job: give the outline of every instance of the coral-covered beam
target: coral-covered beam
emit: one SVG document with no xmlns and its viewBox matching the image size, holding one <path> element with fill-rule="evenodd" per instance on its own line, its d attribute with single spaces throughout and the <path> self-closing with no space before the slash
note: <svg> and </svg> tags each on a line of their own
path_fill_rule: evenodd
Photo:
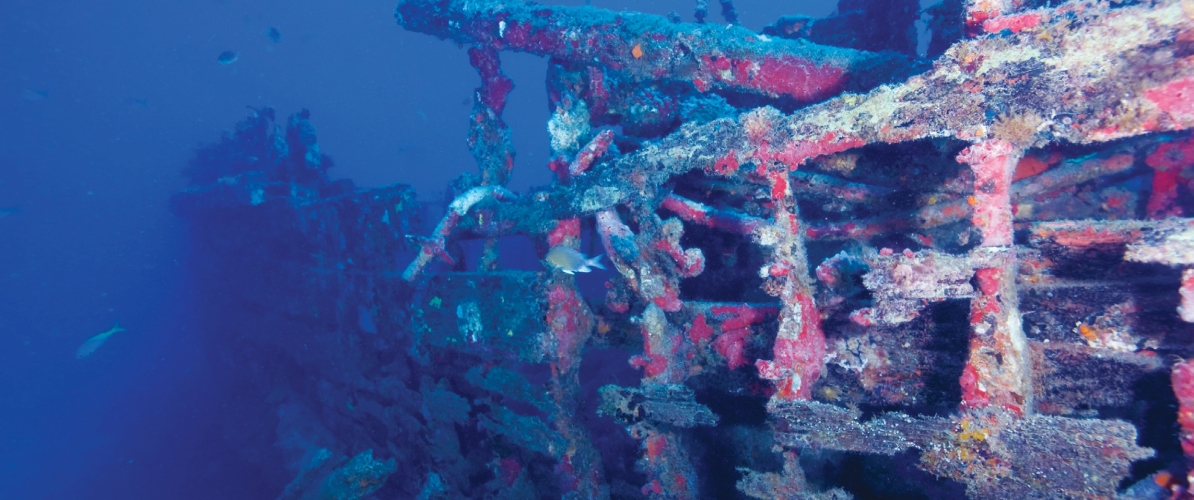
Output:
<svg viewBox="0 0 1194 500">
<path fill-rule="evenodd" d="M 663 311 L 674 312 L 680 310 L 682 303 L 679 298 L 679 285 L 676 277 L 667 275 L 657 261 L 650 259 L 650 248 L 659 249 L 660 241 L 647 236 L 636 235 L 622 221 L 616 210 L 608 209 L 597 214 L 597 231 L 615 267 L 630 286 L 644 301 L 658 305 Z M 695 271 L 703 268 L 703 258 L 698 251 L 679 253 L 673 256 L 683 260 L 680 265 Z"/>
<path fill-rule="evenodd" d="M 763 36 L 743 28 L 674 23 L 661 16 L 583 7 L 550 6 L 529 2 L 404 0 L 397 6 L 395 17 L 403 28 L 466 44 L 531 53 L 580 64 L 596 64 L 628 81 L 639 82 L 669 81 L 689 83 L 699 91 L 718 90 L 755 93 L 805 102 L 823 100 L 844 90 L 861 91 L 908 74 L 913 64 L 905 57 L 892 53 L 871 53 Z"/>
<path fill-rule="evenodd" d="M 927 229 L 963 220 L 973 213 L 978 202 L 978 197 L 943 194 L 933 196 L 934 202 L 918 209 L 912 214 L 904 213 L 864 220 L 856 220 L 832 224 L 810 225 L 806 235 L 812 239 L 848 239 L 865 240 L 879 233 L 903 230 L 910 228 Z M 1042 196 L 1047 199 L 1050 193 L 1102 177 L 1127 172 L 1133 168 L 1136 145 L 1130 145 L 1104 153 L 1065 161 L 1059 165 L 1032 176 L 1015 181 L 1011 186 L 1011 202 L 1013 207 L 1032 204 Z M 1017 166 L 1017 173 L 1025 161 L 1035 161 L 1030 155 L 1022 157 Z"/>
<path fill-rule="evenodd" d="M 468 52 L 470 63 L 480 74 L 482 86 L 476 89 L 474 96 L 474 106 L 471 117 L 468 138 L 469 149 L 478 163 L 481 172 L 480 185 L 505 185 L 509 178 L 514 164 L 515 152 L 508 127 L 502 119 L 502 114 L 508 96 L 514 86 L 513 81 L 502 73 L 498 53 L 490 48 L 472 47 Z"/>
<path fill-rule="evenodd" d="M 815 225 L 809 224 L 805 230 L 806 237 L 815 240 L 841 240 L 848 239 L 864 241 L 868 240 L 872 237 L 881 233 L 904 229 L 909 225 L 904 216 L 891 218 L 853 221 Z M 962 215 L 966 214 L 963 210 Z"/>
<path fill-rule="evenodd" d="M 1129 243 L 1124 254 L 1124 260 L 1135 262 L 1162 264 L 1172 266 L 1194 266 L 1194 219 L 1184 219 L 1172 218 L 1145 225 L 1149 230 L 1143 231 L 1139 240 Z"/>
<path fill-rule="evenodd" d="M 1018 417 L 1032 412 L 1031 362 L 1027 339 L 1022 329 L 1015 279 L 1014 253 L 998 248 L 998 254 L 991 261 L 991 266 L 978 269 L 976 275 L 979 289 L 971 300 L 970 315 L 970 354 L 959 381 L 962 389 L 962 406 L 967 409 L 988 408 L 1005 410 Z"/>
<path fill-rule="evenodd" d="M 642 455 L 638 465 L 647 473 L 647 482 L 642 488 L 642 494 L 651 499 L 696 499 L 697 477 L 677 434 L 648 429 L 642 439 Z M 644 353 L 631 359 L 633 365 L 643 368 L 643 387 L 664 387 L 668 385 L 682 383 L 688 374 L 685 357 L 677 355 L 686 343 L 679 331 L 671 327 L 663 310 L 654 303 L 649 303 L 640 318 L 644 347 Z"/>
<path fill-rule="evenodd" d="M 821 316 L 814 302 L 803 235 L 794 197 L 788 183 L 788 165 L 776 164 L 767 173 L 775 208 L 772 225 L 758 241 L 772 248 L 772 262 L 760 269 L 760 275 L 775 282 L 768 292 L 778 296 L 781 302 L 778 331 L 772 349 L 772 360 L 758 359 L 755 364 L 761 378 L 773 381 L 776 391 L 771 398 L 775 401 L 808 400 L 811 396 L 811 389 L 823 369 L 826 350 L 825 337 L 820 325 Z"/>
<path fill-rule="evenodd" d="M 755 364 L 761 378 L 773 381 L 776 388 L 773 400 L 805 400 L 811 398 L 811 390 L 823 368 L 826 350 L 824 335 L 820 328 L 820 318 L 811 295 L 800 293 L 797 286 L 786 286 L 780 295 L 786 302 L 781 312 L 779 331 L 772 349 L 772 360 L 758 359 Z"/>
<path fill-rule="evenodd" d="M 1194 218 L 1170 218 L 1157 221 L 1132 220 L 1120 221 L 1060 221 L 1035 223 L 1030 226 L 1030 245 L 1037 247 L 1058 246 L 1080 251 L 1090 248 L 1123 249 L 1123 259 L 1130 262 L 1153 263 L 1174 266 L 1194 266 L 1194 246 L 1191 242 L 1194 234 Z M 1183 277 L 1183 289 L 1186 282 Z"/>
<path fill-rule="evenodd" d="M 665 313 L 655 303 L 649 303 L 639 320 L 641 326 L 644 346 L 643 355 L 632 357 L 632 364 L 644 369 L 644 380 L 650 383 L 661 383 L 665 384 L 682 382 L 687 375 L 687 371 L 676 354 L 681 347 L 683 338 L 679 333 L 671 331 Z"/>
<path fill-rule="evenodd" d="M 875 203 L 892 191 L 886 188 L 859 183 L 846 181 L 832 176 L 802 171 L 791 172 L 791 187 L 794 193 L 801 195 L 832 198 L 846 203 Z"/>
<path fill-rule="evenodd" d="M 584 191 L 571 199 L 574 209 L 589 213 L 614 204 L 630 202 L 633 193 L 657 188 L 675 175 L 698 169 L 713 173 L 716 165 L 743 165 L 754 161 L 779 160 L 794 166 L 810 158 L 866 144 L 903 142 L 933 137 L 952 137 L 973 142 L 1003 140 L 1022 148 L 1041 141 L 1100 142 L 1157 132 L 1187 129 L 1194 125 L 1194 110 L 1183 97 L 1186 83 L 1194 90 L 1194 61 L 1175 57 L 1180 33 L 1194 31 L 1194 20 L 1184 13 L 1178 0 L 1115 8 L 1071 2 L 1053 9 L 1041 9 L 1042 23 L 1019 33 L 962 41 L 937 60 L 932 69 L 899 85 L 883 86 L 864 95 L 847 94 L 787 115 L 763 107 L 733 119 L 716 120 L 699 126 L 688 126 L 613 162 L 577 186 Z M 641 185 L 632 190 L 627 178 L 643 165 L 654 165 Z M 1138 74 L 1151 74 L 1158 65 L 1168 68 L 1146 84 L 1124 86 Z M 1163 61 L 1137 57 L 1140 53 L 1157 54 Z"/>
<path fill-rule="evenodd" d="M 1074 248 L 1083 248 L 1102 245 L 1119 246 L 1140 241 L 1143 237 L 1145 228 L 1152 230 L 1161 222 L 1131 221 L 1052 221 L 1035 223 L 1030 226 L 1030 243 L 1035 246 L 1055 245 Z M 1188 224 L 1190 220 L 1184 220 Z"/>
<path fill-rule="evenodd" d="M 720 210 L 674 194 L 670 194 L 662 200 L 661 207 L 673 212 L 682 219 L 689 222 L 736 234 L 750 235 L 766 224 L 765 220 L 736 212 L 731 210 Z"/>
<path fill-rule="evenodd" d="M 981 247 L 973 251 L 989 265 L 979 268 L 975 273 L 978 288 L 970 303 L 970 355 L 960 379 L 963 408 L 998 408 L 1019 416 L 1032 411 L 1031 386 L 1032 372 L 1027 340 L 1021 325 L 1016 278 L 1019 268 L 1014 250 L 1010 186 L 1022 152 L 1006 141 L 995 140 L 977 143 L 962 151 L 956 160 L 970 166 L 974 174 L 974 186 L 972 222 L 982 235 Z"/>
<path fill-rule="evenodd" d="M 1011 191 L 1013 204 L 1031 201 L 1033 197 L 1048 193 L 1055 190 L 1075 185 L 1101 177 L 1126 172 L 1134 166 L 1134 151 L 1128 149 L 1121 151 L 1113 151 L 1109 154 L 1101 154 L 1063 162 L 1058 166 L 1037 175 L 1014 182 Z"/>
<path fill-rule="evenodd" d="M 607 209 L 596 214 L 596 224 L 598 233 L 608 256 L 622 276 L 630 280 L 634 280 L 634 272 L 630 265 L 638 256 L 639 250 L 634 239 L 634 235 L 629 226 L 625 225 L 614 209 Z"/>
<path fill-rule="evenodd" d="M 674 433 L 655 431 L 648 431 L 642 442 L 643 456 L 640 463 L 647 474 L 648 482 L 641 488 L 641 492 L 646 498 L 654 500 L 686 500 L 698 498 L 698 478 L 688 458 L 687 453 L 679 441 L 679 436 Z"/>
<path fill-rule="evenodd" d="M 499 56 L 496 51 L 486 48 L 473 47 L 469 49 L 468 54 L 470 63 L 478 72 L 481 78 L 482 85 L 478 92 L 478 97 L 481 102 L 493 110 L 495 114 L 499 115 L 503 112 L 507 97 L 513 89 L 513 81 L 501 72 Z"/>
<path fill-rule="evenodd" d="M 1194 322 L 1194 269 L 1188 268 L 1183 271 L 1179 293 L 1180 295 L 1180 303 L 1177 310 L 1182 320 L 1188 322 Z"/>
<path fill-rule="evenodd" d="M 698 248 L 685 249 L 681 247 L 680 240 L 683 234 L 683 224 L 677 219 L 669 219 L 662 224 L 660 237 L 655 240 L 654 247 L 670 256 L 677 266 L 677 272 L 682 277 L 693 277 L 702 273 L 705 265 L 705 259 L 702 251 Z"/>
<path fill-rule="evenodd" d="M 447 239 L 462 218 L 475 205 L 483 200 L 491 197 L 500 201 L 508 201 L 517 198 L 515 194 L 499 186 L 484 186 L 471 189 L 460 195 L 450 203 L 446 214 L 437 226 L 430 237 L 412 237 L 421 247 L 415 258 L 403 273 L 403 278 L 407 281 L 413 281 L 421 274 L 422 270 L 432 259 L 437 257 L 449 263 L 453 263 L 453 259 L 447 255 L 446 250 Z"/>
<path fill-rule="evenodd" d="M 1181 207 L 1175 204 L 1182 178 L 1188 178 L 1194 165 L 1194 137 L 1187 137 L 1181 140 L 1160 143 L 1145 159 L 1145 163 L 1154 170 L 1152 185 L 1152 190 L 1146 210 L 1150 218 L 1159 219 L 1171 216 L 1182 216 Z"/>
<path fill-rule="evenodd" d="M 716 176 L 752 175 L 740 166 L 771 159 L 795 164 L 812 157 L 871 143 L 900 142 L 933 137 L 954 137 L 970 141 L 1003 140 L 1016 144 L 1048 139 L 1087 144 L 1159 131 L 1185 129 L 1194 125 L 1194 114 L 1186 114 L 1170 93 L 1119 88 L 1121 75 L 1151 74 L 1152 63 L 1130 55 L 1176 45 L 1179 33 L 1194 30 L 1194 20 L 1189 19 L 1175 0 L 1154 6 L 1128 6 L 1107 11 L 1098 6 L 1076 11 L 1070 3 L 1052 10 L 1048 19 L 1072 19 L 1081 21 L 1044 21 L 1037 27 L 1012 35 L 963 41 L 936 62 L 934 69 L 901 85 L 883 87 L 864 95 L 846 95 L 786 116 L 769 107 L 755 110 L 734 119 L 721 119 L 700 125 L 685 125 L 673 134 L 631 153 L 594 166 L 565 192 L 546 194 L 499 207 L 499 219 L 513 222 L 517 231 L 536 233 L 545 230 L 529 213 L 546 213 L 555 219 L 595 213 L 620 204 L 658 203 L 664 200 L 638 197 L 637 193 L 656 192 L 675 176 L 699 169 Z M 926 227 L 963 219 L 971 212 L 967 199 L 936 203 L 917 215 Z M 1164 74 L 1155 74 L 1155 89 L 1170 89 L 1166 84 L 1194 78 L 1194 62 L 1173 58 Z M 847 228 L 812 228 L 811 237 L 843 237 L 887 229 L 882 221 L 860 221 Z M 1127 165 L 1111 156 L 1098 170 L 1111 171 Z M 1059 174 L 1057 188 L 1083 177 Z M 1019 181 L 1052 184 L 1052 176 Z M 1070 173 L 1095 171 L 1092 165 L 1082 165 Z"/>
<path fill-rule="evenodd" d="M 548 354 L 553 361 L 553 371 L 569 372 L 578 366 L 580 349 L 588 330 L 591 330 L 592 319 L 587 307 L 581 299 L 573 286 L 565 283 L 553 283 L 549 288 L 546 324 L 551 335 L 551 343 L 554 347 Z"/>
<path fill-rule="evenodd" d="M 1187 459 L 1188 466 L 1194 465 L 1194 363 L 1187 361 L 1182 361 L 1174 366 L 1171 373 L 1171 379 L 1173 390 L 1178 402 L 1177 422 L 1180 427 L 1179 437 L 1182 449 Z"/>
<path fill-rule="evenodd" d="M 986 247 L 1009 247 L 1012 243 L 1013 231 L 1010 187 L 1013 174 L 1022 152 L 1016 151 L 1012 145 L 1006 141 L 996 140 L 975 144 L 967 148 L 960 153 L 957 160 L 970 166 L 975 175 L 973 200 L 972 221 L 974 226 L 980 230 L 983 238 L 982 245 Z"/>
<path fill-rule="evenodd" d="M 585 146 L 581 150 L 573 161 L 569 164 L 568 173 L 570 177 L 574 177 L 583 173 L 588 170 L 595 160 L 599 159 L 608 149 L 613 139 L 614 135 L 611 130 L 604 130 L 599 133 Z"/>
<path fill-rule="evenodd" d="M 553 411 L 551 422 L 567 444 L 555 469 L 561 486 L 566 492 L 577 492 L 579 498 L 599 498 L 603 480 L 600 456 L 583 426 L 576 421 L 581 393 L 579 378 L 581 351 L 593 329 L 592 313 L 577 291 L 571 278 L 563 277 L 548 286 L 548 311 L 545 319 L 549 334 L 545 347 L 551 370 L 551 379 L 547 387 Z"/>
<path fill-rule="evenodd" d="M 582 351 L 594 328 L 594 319 L 591 310 L 578 291 L 573 278 L 556 271 L 547 287 L 547 310 L 545 320 L 548 334 L 542 340 L 545 358 L 549 363 L 551 374 L 548 390 L 553 411 L 551 423 L 568 444 L 556 466 L 556 472 L 561 486 L 568 495 L 583 498 L 602 498 L 603 472 L 600 455 L 594 446 L 586 429 L 576 419 L 582 397 L 579 376 Z M 580 223 L 578 218 L 559 220 L 546 236 L 550 246 L 563 246 L 574 249 L 580 245 Z"/>
<path fill-rule="evenodd" d="M 878 324 L 894 325 L 908 322 L 915 318 L 928 301 L 974 297 L 974 290 L 970 284 L 976 266 L 985 267 L 985 263 L 970 257 L 961 257 L 930 250 L 915 252 L 906 249 L 899 253 L 885 249 L 867 258 L 866 264 L 869 269 L 863 277 L 862 282 L 873 295 L 873 306 L 854 311 L 850 316 L 851 320 L 863 326 Z M 818 279 L 828 284 L 842 281 L 839 274 L 834 271 L 834 261 L 844 265 L 856 265 L 846 258 L 836 258 L 817 268 Z"/>
</svg>

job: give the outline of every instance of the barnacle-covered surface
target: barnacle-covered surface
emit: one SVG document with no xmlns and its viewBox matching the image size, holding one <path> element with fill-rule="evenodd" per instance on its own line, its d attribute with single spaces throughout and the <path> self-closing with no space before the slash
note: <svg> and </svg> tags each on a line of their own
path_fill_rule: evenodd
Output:
<svg viewBox="0 0 1194 500">
<path fill-rule="evenodd" d="M 480 75 L 467 143 L 480 169 L 455 181 L 446 210 L 423 209 L 404 185 L 364 191 L 330 179 L 306 112 L 277 127 L 272 110 L 258 110 L 220 143 L 202 149 L 189 171 L 194 185 L 174 198 L 176 212 L 192 221 L 199 308 L 222 313 L 201 321 L 210 352 L 261 409 L 262 420 L 246 439 L 275 439 L 293 478 L 283 498 L 949 498 L 1167 498 L 1187 495 L 1194 442 L 1194 369 L 1187 362 L 1194 328 L 1194 199 L 1194 1 L 1028 3 L 947 0 L 925 12 L 935 33 L 926 58 L 915 58 L 911 8 L 903 2 L 847 2 L 829 19 L 782 18 L 759 34 L 736 25 L 686 24 L 655 16 L 517 2 L 404 0 L 395 11 L 400 26 L 470 46 L 469 59 Z M 505 189 L 514 153 L 502 114 L 512 83 L 501 71 L 500 53 L 511 49 L 547 57 L 553 184 L 525 194 Z M 598 242 L 612 264 L 604 297 L 585 297 L 572 274 L 504 269 L 499 240 L 528 237 L 541 258 L 552 247 Z M 481 240 L 479 259 L 460 250 L 467 240 Z M 735 24 L 732 2 L 721 2 L 727 23 Z"/>
</svg>

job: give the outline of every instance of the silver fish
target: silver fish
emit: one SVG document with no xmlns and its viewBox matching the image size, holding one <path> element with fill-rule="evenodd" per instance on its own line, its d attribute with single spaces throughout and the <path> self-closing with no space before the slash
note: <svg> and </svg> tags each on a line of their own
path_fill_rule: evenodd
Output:
<svg viewBox="0 0 1194 500">
<path fill-rule="evenodd" d="M 78 349 L 76 355 L 77 359 L 82 359 L 87 357 L 94 353 L 99 348 L 114 334 L 126 330 L 118 325 L 117 321 L 112 328 L 107 331 L 96 335 L 84 342 Z"/>
<path fill-rule="evenodd" d="M 573 274 L 577 272 L 585 273 L 590 272 L 592 268 L 605 269 L 600 260 L 602 255 L 591 258 L 580 252 L 571 248 L 563 246 L 555 246 L 550 249 L 545 258 L 545 264 L 552 269 L 557 269 L 567 274 Z"/>
</svg>

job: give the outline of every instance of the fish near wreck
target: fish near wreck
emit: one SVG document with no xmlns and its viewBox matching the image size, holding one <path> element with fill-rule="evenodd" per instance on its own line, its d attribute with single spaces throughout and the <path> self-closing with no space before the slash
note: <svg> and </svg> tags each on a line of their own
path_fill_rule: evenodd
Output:
<svg viewBox="0 0 1194 500">
<path fill-rule="evenodd" d="M 554 270 L 560 270 L 566 274 L 583 273 L 591 272 L 592 268 L 605 269 L 601 261 L 602 254 L 592 258 L 590 258 L 581 252 L 565 246 L 555 246 L 550 249 L 545 257 L 544 262 L 547 267 Z"/>
</svg>

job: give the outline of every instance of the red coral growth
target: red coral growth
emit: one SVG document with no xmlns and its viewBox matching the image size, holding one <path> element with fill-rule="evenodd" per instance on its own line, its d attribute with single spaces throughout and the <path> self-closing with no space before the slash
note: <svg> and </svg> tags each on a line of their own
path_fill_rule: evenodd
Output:
<svg viewBox="0 0 1194 500">
<path fill-rule="evenodd" d="M 1174 392 L 1179 404 L 1177 417 L 1177 421 L 1181 428 L 1180 437 L 1182 449 L 1188 459 L 1194 460 L 1194 363 L 1186 360 L 1174 366 L 1171 375 L 1171 380 Z"/>
<path fill-rule="evenodd" d="M 548 241 L 549 245 L 554 246 L 566 244 L 571 245 L 579 244 L 580 232 L 580 218 L 570 218 L 558 221 L 555 226 L 548 234 Z"/>
<path fill-rule="evenodd" d="M 482 81 L 481 101 L 498 115 L 502 114 L 508 95 L 514 87 L 512 80 L 501 73 L 497 50 L 489 49 L 484 49 L 473 47 L 468 50 L 468 56 L 471 65 L 478 70 Z"/>
<path fill-rule="evenodd" d="M 1034 237 L 1042 239 L 1049 239 L 1061 246 L 1076 248 L 1090 247 L 1100 245 L 1116 245 L 1128 243 L 1139 239 L 1141 235 L 1139 228 L 1125 230 L 1116 228 L 1091 225 L 1073 228 L 1040 228 L 1034 233 Z"/>
<path fill-rule="evenodd" d="M 695 484 L 695 475 L 690 466 L 684 465 L 687 460 L 677 440 L 669 438 L 669 434 L 651 432 L 643 441 L 645 467 L 649 480 L 642 488 L 642 493 L 652 498 L 659 497 L 679 500 L 684 499 L 695 498 L 691 487 Z M 694 476 L 691 481 L 689 475 Z"/>
<path fill-rule="evenodd" d="M 1176 170 L 1194 166 L 1194 136 L 1181 140 L 1161 143 L 1153 152 L 1146 157 L 1145 162 L 1148 166 L 1155 169 Z"/>
<path fill-rule="evenodd" d="M 646 455 L 649 460 L 658 460 L 661 456 L 667 444 L 666 436 L 661 434 L 657 434 L 649 437 L 645 440 L 644 445 L 646 449 Z"/>
<path fill-rule="evenodd" d="M 723 331 L 742 329 L 761 322 L 778 314 L 778 308 L 773 306 L 758 306 L 746 304 L 738 305 L 722 305 L 710 307 L 710 311 L 716 319 L 720 321 L 720 326 Z"/>
<path fill-rule="evenodd" d="M 984 268 L 976 271 L 977 280 L 981 291 L 986 295 L 995 295 L 998 291 L 1000 285 L 999 281 L 1001 272 L 998 268 Z"/>
<path fill-rule="evenodd" d="M 1017 164 L 1016 168 L 1012 181 L 1014 182 L 1035 176 L 1044 172 L 1057 163 L 1062 159 L 1061 154 L 1055 151 L 1046 158 L 1042 158 L 1035 154 L 1026 154 Z"/>
<path fill-rule="evenodd" d="M 569 170 L 570 163 L 561 155 L 555 158 L 548 163 L 548 167 L 552 172 L 556 173 L 558 179 L 562 182 L 566 182 L 570 181 Z"/>
<path fill-rule="evenodd" d="M 590 103 L 590 113 L 594 116 L 604 116 L 609 108 L 609 104 L 610 94 L 607 88 L 606 79 L 604 73 L 600 68 L 593 66 L 589 66 L 587 70 L 588 78 L 588 100 Z"/>
<path fill-rule="evenodd" d="M 965 22 L 967 35 L 972 37 L 980 33 L 985 22 L 1000 15 L 999 10 L 993 8 L 989 10 L 974 9 L 968 12 Z"/>
<path fill-rule="evenodd" d="M 574 288 L 559 283 L 551 285 L 548 294 L 549 308 L 546 317 L 546 323 L 555 344 L 554 355 L 559 372 L 569 372 L 573 363 L 579 361 L 578 357 L 583 339 L 580 330 L 580 314 L 584 305 Z"/>
<path fill-rule="evenodd" d="M 969 164 L 975 175 L 975 204 L 972 218 L 974 225 L 983 232 L 983 246 L 1004 246 L 1012 244 L 1012 215 L 1010 209 L 1010 185 L 1014 164 L 1008 165 L 1016 160 L 1011 143 L 999 140 L 995 140 L 976 144 L 965 149 L 957 156 L 957 161 Z"/>
<path fill-rule="evenodd" d="M 788 193 L 788 184 L 786 174 L 783 173 L 773 172 L 771 176 L 771 197 L 774 199 L 779 199 L 785 197 Z"/>
<path fill-rule="evenodd" d="M 1179 306 L 1177 310 L 1182 320 L 1188 322 L 1194 322 L 1194 269 L 1187 269 L 1183 271 L 1181 286 L 1179 292 L 1181 298 Z"/>
<path fill-rule="evenodd" d="M 692 322 L 688 330 L 688 339 L 695 344 L 705 341 L 712 337 L 714 333 L 713 329 L 708 325 L 704 314 L 698 313 Z"/>
<path fill-rule="evenodd" d="M 732 175 L 738 170 L 739 166 L 737 158 L 737 150 L 731 149 L 727 154 L 717 160 L 713 166 L 713 173 L 724 176 Z"/>
<path fill-rule="evenodd" d="M 676 286 L 669 281 L 664 283 L 663 288 L 663 294 L 655 297 L 651 298 L 652 302 L 659 306 L 663 310 L 669 312 L 677 312 L 682 308 L 683 303 L 679 298 L 679 292 Z"/>
<path fill-rule="evenodd" d="M 508 456 L 499 461 L 498 468 L 500 476 L 507 487 L 511 487 L 517 479 L 523 467 L 516 457 L 512 456 Z"/>
<path fill-rule="evenodd" d="M 1024 30 L 1038 26 L 1042 20 L 1039 13 L 1027 13 L 1021 14 L 1004 16 L 988 19 L 982 22 L 982 29 L 988 33 L 997 33 L 1006 29 L 1014 33 L 1018 33 Z"/>
<path fill-rule="evenodd" d="M 799 304 L 800 318 L 800 331 L 795 335 L 786 334 L 783 326 L 773 346 L 773 361 L 757 360 L 756 365 L 761 378 L 775 381 L 777 391 L 774 397 L 784 400 L 806 400 L 810 398 L 812 385 L 820 375 L 826 351 L 825 337 L 820 328 L 820 320 L 811 296 L 801 294 L 794 299 Z"/>
<path fill-rule="evenodd" d="M 843 68 L 829 65 L 819 65 L 807 59 L 788 56 L 764 57 L 752 77 L 756 87 L 773 95 L 789 95 L 801 100 L 818 100 L 840 92 L 846 81 Z M 741 68 L 743 61 L 738 61 L 737 67 Z"/>
<path fill-rule="evenodd" d="M 741 366 L 747 364 L 744 354 L 746 338 L 750 335 L 750 330 L 746 328 L 734 330 L 725 331 L 714 341 L 713 346 L 717 352 L 727 359 L 727 363 L 730 370 L 734 370 Z"/>
<path fill-rule="evenodd" d="M 874 325 L 875 311 L 871 308 L 861 308 L 850 313 L 849 318 L 852 322 L 860 326 L 867 327 Z"/>
<path fill-rule="evenodd" d="M 1176 122 L 1183 123 L 1189 126 L 1194 120 L 1194 76 L 1169 82 L 1159 87 L 1145 91 L 1144 96 L 1155 104 Z"/>
<path fill-rule="evenodd" d="M 594 161 L 604 155 L 612 141 L 614 136 L 612 130 L 604 130 L 595 137 L 577 154 L 576 158 L 569 167 L 568 171 L 570 176 L 574 177 L 588 170 Z"/>
<path fill-rule="evenodd" d="M 1161 219 L 1171 216 L 1181 216 L 1181 208 L 1173 203 L 1177 200 L 1180 177 L 1180 171 L 1175 169 L 1158 168 L 1153 171 L 1152 190 L 1150 194 L 1146 209 L 1149 218 L 1156 219 Z"/>
<path fill-rule="evenodd" d="M 679 245 L 683 232 L 682 224 L 678 220 L 670 219 L 663 224 L 660 237 L 654 243 L 655 248 L 664 252 L 674 260 L 678 267 L 678 274 L 682 277 L 693 277 L 702 273 L 705 265 L 705 259 L 700 249 L 692 248 L 685 250 Z"/>
<path fill-rule="evenodd" d="M 1169 216 L 1182 216 L 1181 207 L 1174 204 L 1178 194 L 1178 189 L 1184 173 L 1188 175 L 1187 170 L 1194 165 L 1194 138 L 1188 138 L 1184 140 L 1161 143 L 1145 160 L 1145 164 L 1154 169 L 1151 194 L 1146 209 L 1149 218 L 1160 219 Z"/>
<path fill-rule="evenodd" d="M 990 399 L 986 391 L 980 387 L 980 377 L 975 367 L 971 364 L 967 364 L 964 369 L 959 381 L 962 391 L 962 406 L 965 408 L 982 408 L 990 405 Z"/>
</svg>

